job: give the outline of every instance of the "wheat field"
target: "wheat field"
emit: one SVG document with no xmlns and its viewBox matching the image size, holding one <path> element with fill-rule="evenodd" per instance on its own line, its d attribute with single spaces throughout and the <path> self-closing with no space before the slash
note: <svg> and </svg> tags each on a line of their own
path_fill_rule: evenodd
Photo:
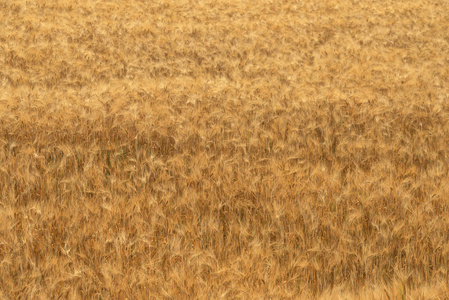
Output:
<svg viewBox="0 0 449 300">
<path fill-rule="evenodd" d="M 262 0 L 156 0 L 152 1 L 36 0 L 0 0 L 0 299 L 449 299 L 449 2 L 433 0 L 330 0 L 318 1 Z"/>
</svg>

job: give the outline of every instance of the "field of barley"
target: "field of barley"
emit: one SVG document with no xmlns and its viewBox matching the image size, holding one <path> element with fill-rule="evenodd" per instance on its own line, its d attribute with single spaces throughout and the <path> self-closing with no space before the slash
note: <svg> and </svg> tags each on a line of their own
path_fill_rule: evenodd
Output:
<svg viewBox="0 0 449 300">
<path fill-rule="evenodd" d="M 0 0 L 0 299 L 449 299 L 449 2 L 436 0 L 241 0 L 35 0 Z"/>
</svg>

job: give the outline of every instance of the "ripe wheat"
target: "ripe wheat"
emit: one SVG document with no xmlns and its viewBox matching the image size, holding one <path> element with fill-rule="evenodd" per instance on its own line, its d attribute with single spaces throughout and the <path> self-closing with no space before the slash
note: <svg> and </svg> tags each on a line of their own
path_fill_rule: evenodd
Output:
<svg viewBox="0 0 449 300">
<path fill-rule="evenodd" d="M 0 0 L 0 297 L 7 299 L 46 299 L 53 298 L 88 299 L 208 298 L 251 299 L 279 298 L 384 299 L 448 298 L 449 218 L 449 102 L 448 2 L 441 1 L 267 1 L 185 1 Z"/>
</svg>

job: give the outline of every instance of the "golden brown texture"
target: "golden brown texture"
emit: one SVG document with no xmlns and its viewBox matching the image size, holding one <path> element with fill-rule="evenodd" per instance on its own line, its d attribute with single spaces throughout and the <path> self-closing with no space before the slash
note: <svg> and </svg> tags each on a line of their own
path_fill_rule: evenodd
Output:
<svg viewBox="0 0 449 300">
<path fill-rule="evenodd" d="M 0 1 L 0 297 L 7 299 L 71 298 L 76 299 L 219 298 L 262 299 L 267 298 L 416 299 L 447 298 L 449 245 L 449 84 L 449 4 L 444 1 L 162 1 L 43 1 Z"/>
</svg>

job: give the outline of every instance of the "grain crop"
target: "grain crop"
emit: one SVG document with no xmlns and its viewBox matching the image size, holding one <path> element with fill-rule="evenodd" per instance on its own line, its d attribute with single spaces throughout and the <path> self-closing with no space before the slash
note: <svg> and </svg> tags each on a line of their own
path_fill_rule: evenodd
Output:
<svg viewBox="0 0 449 300">
<path fill-rule="evenodd" d="M 266 0 L 158 0 L 150 1 L 128 0 L 0 0 L 0 299 L 449 299 L 449 2 L 433 0 L 326 0 L 322 1 Z"/>
</svg>

